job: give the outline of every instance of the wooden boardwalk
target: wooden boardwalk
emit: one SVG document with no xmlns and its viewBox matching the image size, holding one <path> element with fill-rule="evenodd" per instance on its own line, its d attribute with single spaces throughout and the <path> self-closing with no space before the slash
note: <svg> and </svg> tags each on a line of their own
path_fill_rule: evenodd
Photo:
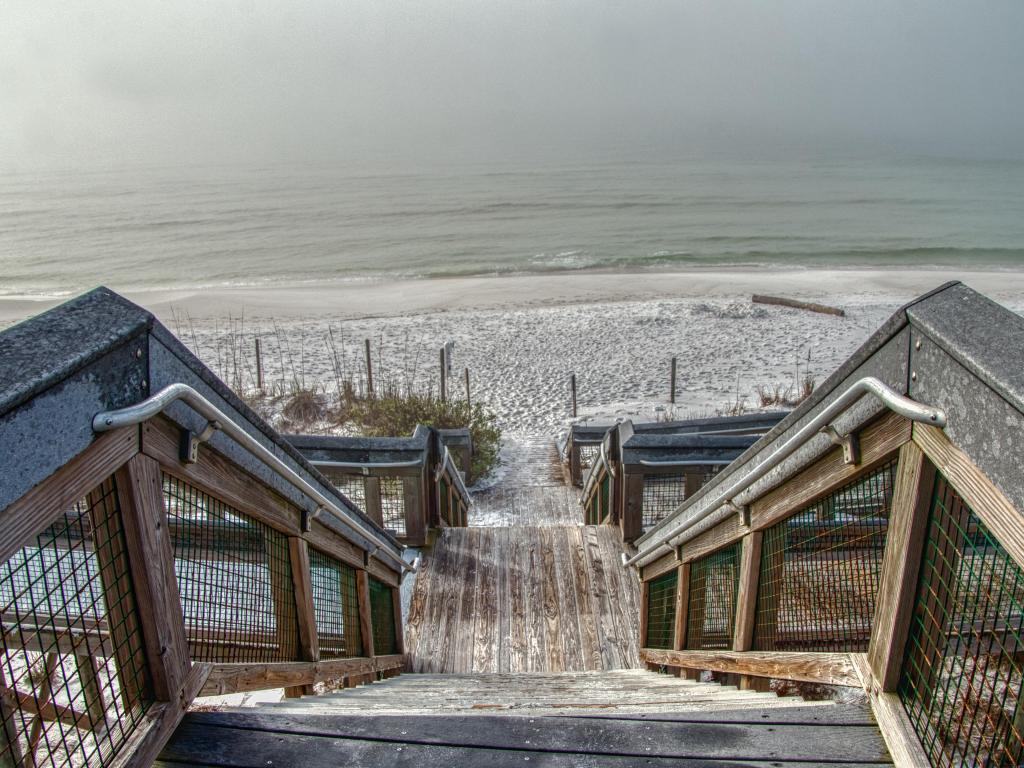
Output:
<svg viewBox="0 0 1024 768">
<path fill-rule="evenodd" d="M 612 529 L 591 526 L 447 529 L 439 536 L 432 550 L 424 555 L 407 619 L 406 646 L 414 672 L 557 672 L 639 667 L 638 640 L 639 588 L 636 578 L 622 567 L 617 542 Z"/>
<path fill-rule="evenodd" d="M 422 559 L 407 618 L 406 647 L 413 671 L 445 673 L 492 672 L 557 672 L 640 667 L 638 648 L 639 586 L 636 577 L 621 566 L 621 546 L 611 528 L 581 525 L 582 515 L 577 503 L 578 490 L 567 485 L 553 440 L 527 440 L 499 484 L 475 496 L 468 529 L 444 529 Z M 475 520 L 490 527 L 476 527 Z"/>
</svg>

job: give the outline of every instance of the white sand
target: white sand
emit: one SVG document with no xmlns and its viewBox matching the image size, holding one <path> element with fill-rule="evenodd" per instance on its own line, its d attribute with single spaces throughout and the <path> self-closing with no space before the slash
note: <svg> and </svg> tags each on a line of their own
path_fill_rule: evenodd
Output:
<svg viewBox="0 0 1024 768">
<path fill-rule="evenodd" d="M 667 406 L 670 358 L 679 357 L 678 415 L 706 415 L 729 407 L 738 397 L 756 407 L 755 385 L 789 385 L 808 368 L 820 382 L 903 303 L 949 280 L 959 279 L 1015 310 L 1024 308 L 1024 273 L 874 270 L 801 271 L 786 272 L 594 273 L 340 284 L 283 288 L 134 294 L 128 297 L 154 312 L 228 382 L 254 387 L 253 337 L 262 337 L 267 383 L 280 383 L 298 375 L 331 388 L 334 379 L 327 339 L 331 327 L 345 371 L 363 377 L 363 338 L 372 339 L 377 376 L 437 387 L 439 346 L 454 339 L 456 379 L 450 386 L 462 393 L 462 368 L 470 368 L 472 396 L 492 406 L 506 430 L 520 434 L 556 433 L 570 421 L 569 374 L 576 372 L 581 416 L 653 418 Z M 846 318 L 750 304 L 752 292 L 771 293 L 843 307 Z M 43 310 L 48 303 L 0 299 L 0 325 Z"/>
</svg>

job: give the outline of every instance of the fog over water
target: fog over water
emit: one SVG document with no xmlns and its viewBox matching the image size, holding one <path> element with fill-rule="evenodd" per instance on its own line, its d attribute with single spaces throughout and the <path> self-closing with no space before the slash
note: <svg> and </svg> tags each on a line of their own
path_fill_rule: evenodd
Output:
<svg viewBox="0 0 1024 768">
<path fill-rule="evenodd" d="M 420 0 L 307 0 L 132 2 L 97 0 L 75 5 L 63 0 L 5 0 L 0 9 L 0 168 L 7 171 L 135 165 L 316 162 L 381 169 L 453 163 L 679 156 L 721 151 L 731 158 L 781 153 L 887 152 L 1024 159 L 1024 4 L 1016 0 L 933 2 L 862 0 L 653 0 L 622 4 L 603 0 Z"/>
<path fill-rule="evenodd" d="M 1024 256 L 1024 2 L 935 2 L 857 0 L 653 0 L 646 2 L 503 0 L 158 2 L 5 0 L 0 13 L 0 295 L 66 295 L 99 283 L 122 289 L 326 282 L 370 277 L 496 274 L 585 269 L 674 269 L 710 266 L 960 266 L 1020 269 Z"/>
</svg>

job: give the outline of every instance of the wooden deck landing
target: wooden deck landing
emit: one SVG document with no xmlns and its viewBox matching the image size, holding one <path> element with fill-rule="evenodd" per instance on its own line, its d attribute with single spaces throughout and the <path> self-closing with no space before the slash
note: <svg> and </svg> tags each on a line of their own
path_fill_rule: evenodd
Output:
<svg viewBox="0 0 1024 768">
<path fill-rule="evenodd" d="M 681 766 L 685 768 L 862 768 L 892 764 L 871 715 L 858 707 L 824 707 L 679 713 L 675 715 L 591 717 L 516 717 L 487 715 L 401 716 L 310 716 L 244 712 L 194 713 L 188 715 L 161 756 L 160 766 L 269 766 L 276 768 L 333 768 L 340 765 L 433 768 L 486 765 L 490 768 L 527 765 L 620 768 L 636 766 Z"/>
<path fill-rule="evenodd" d="M 622 567 L 615 532 L 605 526 L 445 529 L 431 550 L 424 554 L 407 619 L 406 646 L 414 672 L 556 672 L 640 667 L 638 643 L 639 587 L 636 577 Z"/>
</svg>

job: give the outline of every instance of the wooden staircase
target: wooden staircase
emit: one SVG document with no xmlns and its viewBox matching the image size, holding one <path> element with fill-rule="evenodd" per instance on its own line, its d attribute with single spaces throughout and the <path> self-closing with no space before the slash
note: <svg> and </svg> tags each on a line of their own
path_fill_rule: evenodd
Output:
<svg viewBox="0 0 1024 768">
<path fill-rule="evenodd" d="M 693 681 L 636 669 L 595 672 L 488 674 L 411 674 L 322 696 L 312 696 L 249 709 L 190 713 L 161 756 L 164 765 L 271 766 L 414 766 L 421 768 L 486 765 L 490 768 L 517 765 L 620 767 L 641 765 L 716 768 L 806 768 L 818 766 L 891 764 L 881 737 L 866 707 L 818 703 Z"/>
</svg>

